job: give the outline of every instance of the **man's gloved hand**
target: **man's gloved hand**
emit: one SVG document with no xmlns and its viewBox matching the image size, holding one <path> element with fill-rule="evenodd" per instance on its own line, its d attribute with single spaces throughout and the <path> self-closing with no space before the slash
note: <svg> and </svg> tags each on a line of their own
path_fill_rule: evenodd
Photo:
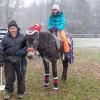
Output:
<svg viewBox="0 0 100 100">
<path fill-rule="evenodd" d="M 25 48 L 21 48 L 23 49 L 18 50 L 16 54 L 19 58 L 20 57 L 26 56 L 27 52 Z"/>
<path fill-rule="evenodd" d="M 0 67 L 3 67 L 4 65 L 4 57 L 0 56 Z"/>
<path fill-rule="evenodd" d="M 0 67 L 3 67 L 4 65 L 4 57 L 0 55 Z"/>
<path fill-rule="evenodd" d="M 0 63 L 0 67 L 3 67 L 4 65 L 4 63 Z"/>
</svg>

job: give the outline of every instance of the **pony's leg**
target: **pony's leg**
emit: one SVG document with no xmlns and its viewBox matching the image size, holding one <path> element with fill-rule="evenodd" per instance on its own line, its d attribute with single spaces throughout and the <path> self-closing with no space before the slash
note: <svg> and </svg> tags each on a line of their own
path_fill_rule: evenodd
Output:
<svg viewBox="0 0 100 100">
<path fill-rule="evenodd" d="M 62 62 L 63 66 L 62 79 L 64 81 L 68 80 L 67 79 L 67 75 L 68 67 L 68 59 L 67 59 L 63 61 Z"/>
<path fill-rule="evenodd" d="M 45 72 L 44 77 L 44 87 L 48 87 L 49 83 L 49 63 L 44 60 L 43 60 Z"/>
<path fill-rule="evenodd" d="M 57 61 L 53 61 L 55 62 L 52 62 L 52 69 L 53 79 L 53 83 L 54 87 L 53 85 L 53 90 L 58 91 L 58 82 L 57 69 Z"/>
</svg>

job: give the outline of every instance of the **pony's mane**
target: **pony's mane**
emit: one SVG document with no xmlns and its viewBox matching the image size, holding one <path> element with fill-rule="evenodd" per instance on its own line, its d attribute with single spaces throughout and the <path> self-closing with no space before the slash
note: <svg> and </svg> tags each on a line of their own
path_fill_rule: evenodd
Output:
<svg viewBox="0 0 100 100">
<path fill-rule="evenodd" d="M 43 37 L 41 38 L 46 38 L 51 37 L 53 40 L 53 36 L 52 33 L 48 32 L 41 32 L 38 34 L 41 34 L 39 35 Z"/>
<path fill-rule="evenodd" d="M 40 32 L 40 34 L 47 35 L 48 35 L 52 36 L 53 35 L 49 32 Z"/>
</svg>

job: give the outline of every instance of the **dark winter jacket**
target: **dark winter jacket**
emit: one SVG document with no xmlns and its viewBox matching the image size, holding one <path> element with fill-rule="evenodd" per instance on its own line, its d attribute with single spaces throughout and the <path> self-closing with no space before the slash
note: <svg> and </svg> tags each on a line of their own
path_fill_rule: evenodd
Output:
<svg viewBox="0 0 100 100">
<path fill-rule="evenodd" d="M 3 53 L 6 60 L 7 56 L 16 56 L 17 51 L 23 48 L 26 48 L 26 39 L 25 35 L 20 33 L 21 32 L 18 32 L 16 37 L 14 39 L 9 32 L 8 32 L 6 36 L 2 39 L 1 44 L 1 45 L 3 49 Z M 24 56 L 22 60 L 26 63 L 26 59 Z"/>
<path fill-rule="evenodd" d="M 58 30 L 64 30 L 65 28 L 66 23 L 65 22 L 65 17 L 63 13 L 64 12 L 59 12 L 56 16 L 52 15 L 50 17 L 48 23 L 48 29 L 50 29 L 56 27 L 57 27 Z"/>
<path fill-rule="evenodd" d="M 27 47 L 26 46 L 26 42 L 25 35 L 20 33 L 17 33 L 17 36 L 14 38 L 12 37 L 10 33 L 8 33 L 3 39 L 1 42 L 1 46 L 3 47 L 3 50 L 5 54 L 10 54 L 8 55 L 12 54 L 16 54 L 16 53 L 19 49 Z"/>
</svg>

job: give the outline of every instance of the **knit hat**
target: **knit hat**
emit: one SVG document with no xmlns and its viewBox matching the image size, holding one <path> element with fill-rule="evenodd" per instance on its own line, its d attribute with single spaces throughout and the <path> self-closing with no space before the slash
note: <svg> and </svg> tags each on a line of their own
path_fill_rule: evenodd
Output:
<svg viewBox="0 0 100 100">
<path fill-rule="evenodd" d="M 52 6 L 52 10 L 54 10 L 55 9 L 59 11 L 60 9 L 59 5 L 55 4 Z"/>
<path fill-rule="evenodd" d="M 14 27 L 18 28 L 18 26 L 15 20 L 10 20 L 12 21 L 8 22 L 8 29 L 13 26 L 16 26 Z"/>
</svg>

